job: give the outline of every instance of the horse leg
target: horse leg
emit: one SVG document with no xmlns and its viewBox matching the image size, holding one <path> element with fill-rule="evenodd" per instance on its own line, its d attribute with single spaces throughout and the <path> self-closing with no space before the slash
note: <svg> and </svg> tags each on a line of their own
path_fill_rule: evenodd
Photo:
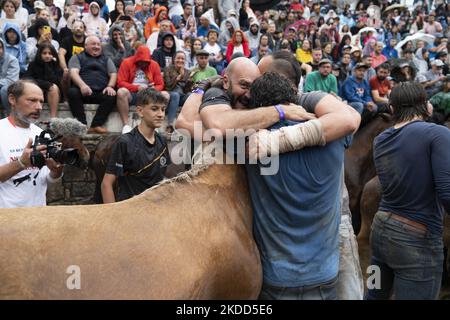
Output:
<svg viewBox="0 0 450 320">
<path fill-rule="evenodd" d="M 369 239 L 371 225 L 375 214 L 378 211 L 379 203 L 381 199 L 381 186 L 377 175 L 365 185 L 361 197 L 360 207 L 361 219 L 361 227 L 360 231 L 358 235 L 358 240 L 368 241 Z"/>
</svg>

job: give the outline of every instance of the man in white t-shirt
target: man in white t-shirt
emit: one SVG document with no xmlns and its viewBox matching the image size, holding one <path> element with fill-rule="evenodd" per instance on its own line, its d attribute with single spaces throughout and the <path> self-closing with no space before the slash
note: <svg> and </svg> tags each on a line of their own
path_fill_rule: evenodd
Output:
<svg viewBox="0 0 450 320">
<path fill-rule="evenodd" d="M 37 84 L 31 81 L 20 80 L 13 83 L 8 89 L 8 99 L 11 106 L 11 113 L 9 117 L 0 120 L 0 208 L 46 206 L 46 197 L 47 183 L 57 181 L 62 175 L 63 166 L 52 159 L 46 159 L 46 165 L 40 169 L 32 166 L 30 156 L 33 150 L 32 146 L 35 136 L 40 134 L 43 130 L 32 123 L 39 119 L 44 99 L 43 93 Z M 38 146 L 36 150 L 44 152 L 46 146 Z"/>
</svg>

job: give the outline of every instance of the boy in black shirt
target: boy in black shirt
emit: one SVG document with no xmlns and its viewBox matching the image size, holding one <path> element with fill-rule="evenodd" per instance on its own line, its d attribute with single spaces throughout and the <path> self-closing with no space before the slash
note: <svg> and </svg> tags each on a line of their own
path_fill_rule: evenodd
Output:
<svg viewBox="0 0 450 320">
<path fill-rule="evenodd" d="M 170 157 L 165 139 L 154 130 L 160 127 L 165 115 L 165 111 L 168 101 L 160 92 L 150 88 L 138 91 L 137 98 L 137 106 L 136 111 L 141 119 L 140 124 L 130 132 L 119 137 L 114 147 L 106 169 L 105 175 L 101 185 L 102 195 L 104 203 L 108 203 L 125 200 L 141 193 L 147 189 L 155 185 L 163 179 L 167 167 L 170 162 Z M 113 185 L 118 179 L 118 189 L 117 200 L 114 194 Z"/>
</svg>

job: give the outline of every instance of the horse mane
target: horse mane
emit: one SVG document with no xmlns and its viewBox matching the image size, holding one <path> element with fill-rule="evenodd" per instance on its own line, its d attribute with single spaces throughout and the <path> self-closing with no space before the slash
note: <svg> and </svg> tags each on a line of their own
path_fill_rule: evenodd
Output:
<svg viewBox="0 0 450 320">
<path fill-rule="evenodd" d="M 51 118 L 49 124 L 49 128 L 57 135 L 61 135 L 65 137 L 80 137 L 86 135 L 87 131 L 87 126 L 79 121 L 75 119 L 71 118 Z"/>
</svg>

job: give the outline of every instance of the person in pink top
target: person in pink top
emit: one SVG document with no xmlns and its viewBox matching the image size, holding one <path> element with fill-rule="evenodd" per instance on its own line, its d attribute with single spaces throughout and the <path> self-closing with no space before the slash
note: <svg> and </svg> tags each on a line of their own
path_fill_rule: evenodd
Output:
<svg viewBox="0 0 450 320">
<path fill-rule="evenodd" d="M 387 61 L 387 59 L 382 53 L 383 46 L 384 46 L 383 42 L 377 42 L 374 47 L 374 50 L 371 55 L 372 59 L 371 67 L 374 68 L 375 68 L 379 65 Z"/>
</svg>

